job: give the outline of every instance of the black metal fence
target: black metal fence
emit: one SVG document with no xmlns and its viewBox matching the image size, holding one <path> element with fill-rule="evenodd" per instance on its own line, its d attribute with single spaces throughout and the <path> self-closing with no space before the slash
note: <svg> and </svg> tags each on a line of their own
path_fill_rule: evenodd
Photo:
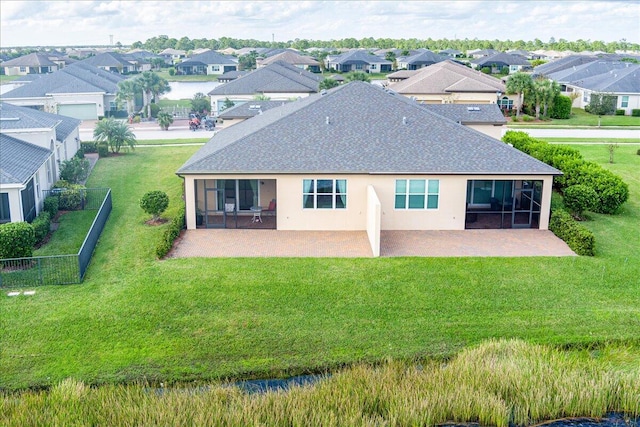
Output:
<svg viewBox="0 0 640 427">
<path fill-rule="evenodd" d="M 7 259 L 0 259 L 0 288 L 27 287 L 45 285 L 57 285 L 81 283 L 92 256 L 93 252 L 112 209 L 112 203 L 111 190 L 107 188 L 96 188 L 94 189 L 82 189 L 83 195 L 79 209 L 92 210 L 98 210 L 93 222 L 78 253 L 74 255 L 65 255 Z M 65 190 L 49 190 L 45 192 L 45 197 L 51 194 L 61 195 Z"/>
</svg>

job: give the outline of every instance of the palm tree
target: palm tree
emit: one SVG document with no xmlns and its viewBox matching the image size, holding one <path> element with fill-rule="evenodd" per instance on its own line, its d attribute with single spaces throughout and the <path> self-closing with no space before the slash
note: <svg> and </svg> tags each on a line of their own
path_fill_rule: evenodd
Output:
<svg viewBox="0 0 640 427">
<path fill-rule="evenodd" d="M 517 72 L 510 77 L 507 81 L 506 87 L 507 93 L 512 94 L 518 94 L 518 102 L 516 114 L 516 117 L 519 117 L 521 112 L 524 97 L 524 93 L 530 91 L 533 85 L 531 75 L 521 72 Z"/>
<path fill-rule="evenodd" d="M 134 149 L 137 142 L 135 136 L 127 124 L 122 121 L 111 118 L 103 119 L 97 123 L 93 133 L 95 140 L 99 143 L 106 143 L 113 153 L 118 153 L 123 146 Z"/>
<path fill-rule="evenodd" d="M 127 110 L 128 114 L 132 114 L 134 111 L 134 103 L 136 95 L 141 92 L 141 88 L 139 87 L 137 79 L 129 79 L 118 82 L 118 91 L 116 95 L 116 101 L 120 103 L 125 103 Z"/>
<path fill-rule="evenodd" d="M 173 123 L 174 120 L 172 115 L 170 113 L 166 112 L 160 112 L 158 115 L 157 119 L 158 123 L 162 130 L 168 130 L 169 126 Z"/>
<path fill-rule="evenodd" d="M 170 87 L 168 81 L 152 71 L 145 71 L 136 79 L 138 84 L 143 92 L 144 98 L 144 104 L 147 108 L 147 118 L 151 119 L 151 101 L 160 95 L 170 91 Z"/>
<path fill-rule="evenodd" d="M 350 82 L 351 81 L 359 81 L 370 82 L 370 76 L 365 73 L 360 71 L 356 71 L 346 75 L 346 81 Z"/>
<path fill-rule="evenodd" d="M 319 84 L 319 89 L 322 90 L 327 90 L 338 86 L 339 82 L 332 78 L 324 78 Z"/>
</svg>

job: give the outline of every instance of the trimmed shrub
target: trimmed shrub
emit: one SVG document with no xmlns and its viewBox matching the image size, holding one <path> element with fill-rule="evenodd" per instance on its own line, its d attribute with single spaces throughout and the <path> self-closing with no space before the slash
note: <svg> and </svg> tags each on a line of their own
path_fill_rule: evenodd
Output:
<svg viewBox="0 0 640 427">
<path fill-rule="evenodd" d="M 640 155 L 640 149 L 637 150 L 637 155 Z"/>
<path fill-rule="evenodd" d="M 168 72 L 170 76 L 174 76 L 175 74 L 175 69 L 171 68 L 168 71 Z"/>
<path fill-rule="evenodd" d="M 43 210 L 32 222 L 31 224 L 34 230 L 35 240 L 36 244 L 41 243 L 50 232 L 50 224 L 51 226 L 50 216 L 48 212 Z"/>
<path fill-rule="evenodd" d="M 640 109 L 632 109 L 631 114 L 631 116 L 636 117 L 640 117 Z"/>
<path fill-rule="evenodd" d="M 592 210 L 598 198 L 598 196 L 594 190 L 588 186 L 579 184 L 567 187 L 564 191 L 564 204 L 569 211 L 573 214 L 576 219 L 581 220 L 583 212 L 588 210 Z"/>
<path fill-rule="evenodd" d="M 554 99 L 552 107 L 550 111 L 551 118 L 558 119 L 569 119 L 571 114 L 572 101 L 570 97 L 563 95 L 557 95 Z"/>
<path fill-rule="evenodd" d="M 95 141 L 93 141 L 83 142 L 85 141 L 81 142 L 81 149 L 82 149 L 84 153 L 96 153 L 97 151 L 97 145 Z"/>
<path fill-rule="evenodd" d="M 57 192 L 59 210 L 77 210 L 81 209 L 85 198 L 85 187 L 78 184 L 72 184 L 63 180 L 59 180 L 53 187 L 61 189 L 61 191 Z"/>
<path fill-rule="evenodd" d="M 14 258 L 31 257 L 33 253 L 33 247 L 36 241 L 35 236 L 34 227 L 30 224 L 26 222 L 13 222 L 0 225 L 0 258 Z"/>
<path fill-rule="evenodd" d="M 529 122 L 534 121 L 534 117 L 529 116 L 531 115 L 525 114 L 522 116 L 522 120 L 525 122 Z"/>
<path fill-rule="evenodd" d="M 48 212 L 51 219 L 55 218 L 58 212 L 59 208 L 59 200 L 57 196 L 51 195 L 44 199 L 44 203 L 43 210 Z"/>
<path fill-rule="evenodd" d="M 77 183 L 86 179 L 89 173 L 90 165 L 89 160 L 75 156 L 69 160 L 66 160 L 61 163 L 60 170 L 60 178 L 68 182 L 73 183 Z"/>
<path fill-rule="evenodd" d="M 154 220 L 158 219 L 162 213 L 166 210 L 169 204 L 169 200 L 168 196 L 165 192 L 158 190 L 153 190 L 155 191 L 150 191 L 145 194 L 140 201 L 140 206 L 144 211 L 152 216 Z"/>
<path fill-rule="evenodd" d="M 105 143 L 101 143 L 97 145 L 97 151 L 100 158 L 107 157 L 109 154 L 109 149 L 107 144 Z"/>
<path fill-rule="evenodd" d="M 491 68 L 489 67 L 482 67 L 480 71 L 485 74 L 491 74 Z"/>
<path fill-rule="evenodd" d="M 624 116 L 625 114 L 625 110 L 623 109 L 616 109 L 615 114 L 617 116 Z"/>
<path fill-rule="evenodd" d="M 160 111 L 160 107 L 159 105 L 155 103 L 151 103 L 150 105 L 151 111 L 151 118 L 157 118 L 158 114 Z"/>
<path fill-rule="evenodd" d="M 549 223 L 549 228 L 554 234 L 567 243 L 567 244 L 576 254 L 584 256 L 595 256 L 595 237 L 592 232 L 582 225 L 575 221 L 569 212 L 560 209 L 552 212 Z"/>
<path fill-rule="evenodd" d="M 156 255 L 158 258 L 162 258 L 168 254 L 172 247 L 175 240 L 179 236 L 180 232 L 185 226 L 185 213 L 183 207 L 180 212 L 177 216 L 173 218 L 168 227 L 163 234 L 161 239 L 158 244 L 156 248 Z"/>
</svg>

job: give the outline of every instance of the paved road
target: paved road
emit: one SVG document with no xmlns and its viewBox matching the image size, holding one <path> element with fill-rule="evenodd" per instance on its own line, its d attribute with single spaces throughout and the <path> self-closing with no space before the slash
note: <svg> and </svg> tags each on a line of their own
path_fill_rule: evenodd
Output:
<svg viewBox="0 0 640 427">
<path fill-rule="evenodd" d="M 509 129 L 505 128 L 503 134 L 508 130 L 516 130 L 525 132 L 534 137 L 550 137 L 583 138 L 636 138 L 640 140 L 640 129 L 604 129 L 600 128 L 586 129 L 555 129 L 545 128 L 541 129 L 531 128 L 527 129 L 521 128 L 513 128 Z"/>
<path fill-rule="evenodd" d="M 181 126 L 171 127 L 166 131 L 160 130 L 156 124 L 155 128 L 139 128 L 132 128 L 135 135 L 138 140 L 152 140 L 175 139 L 211 138 L 214 134 L 214 131 L 207 131 L 203 129 L 192 131 L 186 126 Z M 80 127 L 80 139 L 83 141 L 93 141 L 93 127 Z"/>
</svg>

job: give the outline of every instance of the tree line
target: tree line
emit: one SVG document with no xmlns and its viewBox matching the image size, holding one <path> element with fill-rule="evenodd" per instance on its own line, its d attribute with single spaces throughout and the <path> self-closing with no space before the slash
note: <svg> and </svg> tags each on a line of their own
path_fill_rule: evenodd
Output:
<svg viewBox="0 0 640 427">
<path fill-rule="evenodd" d="M 413 38 L 407 39 L 375 38 L 371 37 L 359 39 L 353 38 L 347 38 L 335 40 L 323 40 L 295 39 L 284 42 L 264 41 L 253 39 L 239 39 L 227 37 L 222 37 L 218 39 L 191 39 L 185 36 L 179 39 L 169 37 L 164 35 L 148 38 L 145 42 L 137 41 L 130 47 L 158 52 L 170 48 L 188 51 L 203 48 L 215 50 L 229 48 L 239 49 L 244 47 L 277 48 L 294 48 L 300 50 L 306 50 L 313 47 L 334 49 L 347 48 L 364 48 L 395 49 L 409 50 L 423 48 L 436 51 L 447 49 L 455 49 L 464 52 L 474 49 L 495 49 L 501 51 L 516 49 L 529 50 L 537 50 L 541 49 L 562 51 L 567 50 L 578 52 L 583 51 L 601 51 L 612 53 L 618 50 L 629 50 L 640 51 L 640 44 L 628 42 L 625 38 L 614 42 L 595 41 L 579 39 L 574 41 L 570 41 L 562 38 L 556 40 L 552 37 L 549 41 L 544 42 L 537 38 L 529 41 L 519 40 L 481 40 L 476 38 L 472 39 L 421 39 Z"/>
</svg>

